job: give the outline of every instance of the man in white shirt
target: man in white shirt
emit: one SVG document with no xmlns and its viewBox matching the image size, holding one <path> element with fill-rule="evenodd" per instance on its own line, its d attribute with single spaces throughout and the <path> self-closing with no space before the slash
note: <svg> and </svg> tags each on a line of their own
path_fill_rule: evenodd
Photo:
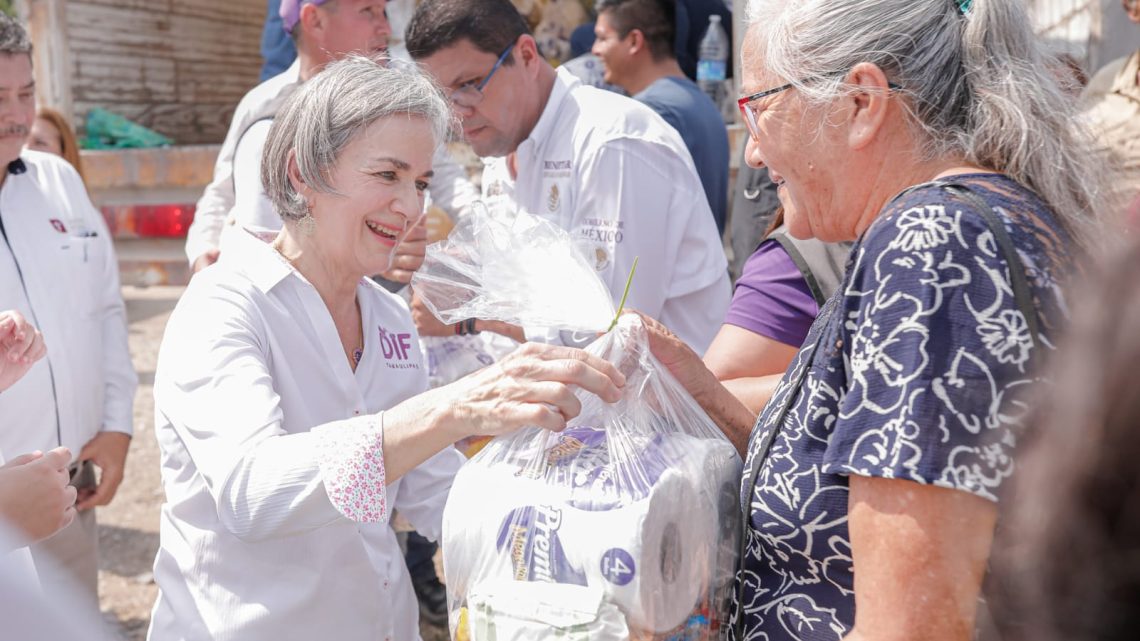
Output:
<svg viewBox="0 0 1140 641">
<path fill-rule="evenodd" d="M 264 195 L 260 178 L 260 154 L 274 115 L 295 89 L 331 62 L 350 54 L 386 55 L 391 28 L 386 15 L 387 0 L 282 0 L 280 7 L 282 26 L 297 44 L 298 58 L 286 71 L 262 83 L 246 94 L 236 109 L 228 132 L 216 162 L 214 177 L 197 204 L 194 221 L 188 231 L 186 252 L 194 273 L 215 262 L 225 247 L 227 231 L 241 227 L 275 230 L 280 228 L 281 222 Z M 433 200 L 453 216 L 465 209 L 478 195 L 466 178 L 465 171 L 441 148 L 435 156 L 435 176 L 432 189 Z"/>
<path fill-rule="evenodd" d="M 556 71 L 539 54 L 526 22 L 508 0 L 423 0 L 408 27 L 406 43 L 410 54 L 432 72 L 450 95 L 469 143 L 486 162 L 481 189 L 489 204 L 520 208 L 554 222 L 575 237 L 618 302 L 635 257 L 640 261 L 627 304 L 663 322 L 701 354 L 707 348 L 720 325 L 731 296 L 725 255 L 709 206 L 690 155 L 676 131 L 649 108 L 633 100 L 581 84 L 571 73 Z M 526 339 L 567 343 L 568 336 L 540 328 L 526 328 Z"/>
<path fill-rule="evenodd" d="M 35 116 L 34 84 L 30 53 L 31 45 L 23 28 L 14 20 L 0 15 L 0 167 L 4 168 L 0 176 L 0 309 L 14 309 L 33 322 L 44 335 L 48 353 L 22 379 L 0 395 L 0 450 L 11 454 L 66 448 L 77 454 L 78 518 L 59 533 L 31 548 L 45 592 L 67 582 L 76 582 L 94 604 L 97 592 L 97 534 L 93 507 L 109 504 L 121 482 L 132 428 L 132 409 L 137 380 L 128 352 L 125 308 L 121 297 L 117 263 L 109 233 L 101 214 L 93 207 L 78 173 L 65 161 L 52 155 L 21 150 Z M 95 484 L 93 465 L 102 469 L 101 479 Z"/>
</svg>

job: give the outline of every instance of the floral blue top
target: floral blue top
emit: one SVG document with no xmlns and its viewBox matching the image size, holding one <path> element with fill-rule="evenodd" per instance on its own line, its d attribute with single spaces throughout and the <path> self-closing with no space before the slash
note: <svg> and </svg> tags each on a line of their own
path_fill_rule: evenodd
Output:
<svg viewBox="0 0 1140 641">
<path fill-rule="evenodd" d="M 902 479 L 964 491 L 994 501 L 1012 472 L 1018 423 L 1026 407 L 1019 394 L 1035 380 L 1030 365 L 1037 350 L 1011 287 L 1009 267 L 984 218 L 962 197 L 932 184 L 915 189 L 893 200 L 852 249 L 844 284 L 824 307 L 801 350 L 752 431 L 741 494 L 750 515 L 743 575 L 744 638 L 750 640 L 840 640 L 854 623 L 853 562 L 847 528 L 849 475 Z M 993 208 L 1004 224 L 1026 269 L 1044 348 L 1051 349 L 1050 337 L 1065 316 L 1059 283 L 1071 269 L 1070 238 L 1038 197 L 1008 178 L 988 173 L 954 177 Z M 790 407 L 754 480 L 750 472 L 765 433 L 773 428 L 790 396 Z M 801 386 L 794 385 L 805 366 L 810 368 Z"/>
</svg>

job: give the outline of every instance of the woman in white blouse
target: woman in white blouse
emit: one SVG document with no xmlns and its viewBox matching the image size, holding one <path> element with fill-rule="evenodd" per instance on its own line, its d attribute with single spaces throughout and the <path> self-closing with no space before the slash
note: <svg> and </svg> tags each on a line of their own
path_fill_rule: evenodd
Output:
<svg viewBox="0 0 1140 641">
<path fill-rule="evenodd" d="M 395 507 L 423 533 L 439 537 L 443 504 L 462 457 L 448 445 L 465 436 L 501 434 L 530 423 L 557 430 L 579 411 L 573 385 L 615 401 L 625 379 L 608 363 L 571 348 L 528 345 L 498 364 L 451 385 L 428 392 L 424 361 L 407 305 L 364 277 L 389 269 L 396 247 L 421 216 L 435 147 L 444 140 L 451 120 L 447 99 L 419 71 L 391 67 L 358 56 L 334 64 L 299 89 L 275 121 L 264 150 L 262 180 L 285 225 L 270 244 L 245 233 L 234 240 L 247 245 L 194 277 L 169 322 L 160 352 L 155 381 L 156 420 L 165 493 L 155 577 L 160 589 L 149 634 L 154 640 L 418 639 L 416 601 L 388 517 Z"/>
</svg>

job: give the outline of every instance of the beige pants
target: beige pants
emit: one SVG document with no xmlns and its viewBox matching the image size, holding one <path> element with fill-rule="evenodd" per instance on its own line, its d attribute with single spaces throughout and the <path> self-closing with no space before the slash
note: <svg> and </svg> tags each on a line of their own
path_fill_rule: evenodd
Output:
<svg viewBox="0 0 1140 641">
<path fill-rule="evenodd" d="M 98 537 L 95 510 L 91 509 L 79 513 L 74 521 L 66 528 L 47 539 L 31 546 L 31 551 L 37 574 L 45 596 L 71 593 L 98 612 Z"/>
</svg>

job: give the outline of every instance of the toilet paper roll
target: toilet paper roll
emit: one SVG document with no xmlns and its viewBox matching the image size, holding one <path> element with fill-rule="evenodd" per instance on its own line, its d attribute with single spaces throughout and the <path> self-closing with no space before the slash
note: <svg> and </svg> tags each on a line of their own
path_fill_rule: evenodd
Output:
<svg viewBox="0 0 1140 641">
<path fill-rule="evenodd" d="M 492 579 L 602 586 L 608 599 L 622 607 L 634 626 L 660 633 L 681 625 L 697 601 L 706 595 L 707 583 L 731 579 L 731 550 L 721 550 L 719 524 L 735 522 L 740 460 L 729 443 L 677 434 L 658 434 L 641 440 L 639 450 L 624 438 L 618 466 L 611 462 L 605 433 L 591 428 L 571 428 L 546 449 L 542 466 L 502 460 L 468 463 L 457 476 L 444 514 L 443 559 L 449 592 L 461 600 L 472 584 Z"/>
<path fill-rule="evenodd" d="M 543 504 L 514 508 L 504 519 L 495 542 L 496 556 L 510 563 L 484 563 L 484 570 L 509 571 L 510 579 L 587 586 L 601 586 L 608 600 L 622 609 L 633 626 L 658 632 L 669 630 L 683 623 L 706 588 L 715 541 L 715 514 L 699 499 L 691 480 L 670 470 L 662 474 L 646 499 L 611 510 L 584 510 L 566 505 Z"/>
<path fill-rule="evenodd" d="M 512 467 L 504 465 L 481 466 L 468 462 L 457 473 L 443 513 L 442 550 L 444 572 L 449 594 L 460 598 L 466 594 L 471 583 L 482 576 L 511 577 L 510 559 L 494 552 L 497 532 L 504 519 L 512 510 L 523 506 L 559 501 L 559 488 L 548 486 L 544 481 L 516 476 Z"/>
</svg>

